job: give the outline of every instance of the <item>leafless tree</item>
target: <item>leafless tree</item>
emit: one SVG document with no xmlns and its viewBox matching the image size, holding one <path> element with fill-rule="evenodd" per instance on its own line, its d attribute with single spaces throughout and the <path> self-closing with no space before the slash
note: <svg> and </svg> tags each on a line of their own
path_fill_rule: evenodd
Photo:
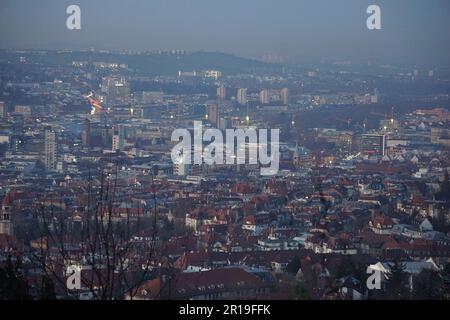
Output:
<svg viewBox="0 0 450 320">
<path fill-rule="evenodd" d="M 101 170 L 98 185 L 93 185 L 94 179 L 89 175 L 87 191 L 87 202 L 81 216 L 78 229 L 71 227 L 69 223 L 70 219 L 64 210 L 52 206 L 48 209 L 42 208 L 39 214 L 40 243 L 37 250 L 33 250 L 33 256 L 40 264 L 45 275 L 53 280 L 58 292 L 64 292 L 69 297 L 80 299 L 80 292 L 86 293 L 93 299 L 105 300 L 122 299 L 126 296 L 131 299 L 136 295 L 139 285 L 150 277 L 152 270 L 152 264 L 157 258 L 159 249 L 157 203 L 156 193 L 152 176 L 152 191 L 151 200 L 153 204 L 152 208 L 146 204 L 137 208 L 137 214 L 132 214 L 127 204 L 125 217 L 114 210 L 118 203 L 124 202 L 118 190 L 118 175 L 117 164 L 113 170 Z M 67 268 L 72 265 L 81 266 L 79 274 L 81 283 L 79 290 L 67 290 Z"/>
</svg>

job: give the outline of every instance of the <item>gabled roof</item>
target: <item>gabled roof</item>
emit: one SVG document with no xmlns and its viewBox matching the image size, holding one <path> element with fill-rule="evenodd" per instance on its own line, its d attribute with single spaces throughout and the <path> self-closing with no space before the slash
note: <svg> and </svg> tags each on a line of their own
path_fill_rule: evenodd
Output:
<svg viewBox="0 0 450 320">
<path fill-rule="evenodd" d="M 187 299 L 193 296 L 212 294 L 222 292 L 236 292 L 253 288 L 257 289 L 264 286 L 263 282 L 256 276 L 240 268 L 224 268 L 198 272 L 180 273 L 175 275 L 170 280 L 162 277 L 152 280 L 146 282 L 138 288 L 137 298 L 146 299 Z"/>
</svg>

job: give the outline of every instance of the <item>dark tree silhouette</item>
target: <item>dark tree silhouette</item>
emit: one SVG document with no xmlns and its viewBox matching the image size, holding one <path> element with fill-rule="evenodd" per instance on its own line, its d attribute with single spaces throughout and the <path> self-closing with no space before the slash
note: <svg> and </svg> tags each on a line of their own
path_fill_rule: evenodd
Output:
<svg viewBox="0 0 450 320">
<path fill-rule="evenodd" d="M 296 274 L 300 268 L 301 264 L 300 259 L 298 256 L 294 256 L 289 262 L 287 266 L 287 272 L 291 274 Z"/>
<path fill-rule="evenodd" d="M 445 172 L 444 180 L 441 184 L 440 186 L 440 190 L 435 196 L 436 200 L 444 201 L 446 202 L 450 202 L 450 180 L 448 171 Z"/>
<path fill-rule="evenodd" d="M 413 284 L 413 299 L 424 300 L 433 300 L 442 299 L 442 295 L 443 283 L 441 275 L 437 272 L 433 270 L 424 269 L 420 274 L 415 277 Z"/>
<path fill-rule="evenodd" d="M 23 274 L 21 258 L 13 261 L 12 257 L 8 257 L 3 267 L 0 268 L 0 300 L 25 300 L 30 299 L 29 291 L 29 287 L 27 282 Z"/>
<path fill-rule="evenodd" d="M 294 288 L 293 297 L 296 300 L 309 300 L 310 298 L 306 289 L 303 282 L 299 282 Z"/>
<path fill-rule="evenodd" d="M 446 263 L 440 273 L 440 274 L 442 281 L 442 299 L 449 300 L 450 300 L 450 263 Z"/>
<path fill-rule="evenodd" d="M 386 286 L 386 298 L 393 300 L 401 300 L 410 298 L 409 279 L 409 275 L 405 272 L 405 268 L 404 264 L 399 261 L 395 261 L 394 263 L 390 265 L 390 269 L 387 275 Z"/>
<path fill-rule="evenodd" d="M 48 276 L 44 275 L 42 279 L 41 292 L 39 299 L 42 300 L 55 300 L 56 298 L 55 285 L 52 279 Z"/>
</svg>

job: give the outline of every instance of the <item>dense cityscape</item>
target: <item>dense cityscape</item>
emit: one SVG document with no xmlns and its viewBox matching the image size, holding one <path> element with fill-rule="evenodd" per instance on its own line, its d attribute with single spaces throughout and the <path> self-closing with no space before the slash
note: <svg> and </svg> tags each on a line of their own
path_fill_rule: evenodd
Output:
<svg viewBox="0 0 450 320">
<path fill-rule="evenodd" d="M 450 110 L 450 69 L 387 65 L 370 62 L 335 61 L 301 66 L 265 60 L 258 61 L 220 53 L 177 51 L 91 51 L 0 50 L 0 299 L 88 299 L 191 300 L 240 299 L 290 300 L 443 299 L 450 298 Z M 200 164 L 174 163 L 171 158 L 172 132 L 178 128 L 193 129 L 194 121 L 201 121 L 205 130 L 280 128 L 279 172 L 266 176 L 260 174 L 260 164 Z M 381 275 L 371 288 L 368 277 L 373 273 Z M 67 280 L 74 274 L 80 275 L 78 283 Z M 245 148 L 251 142 L 244 142 L 236 148 Z"/>
<path fill-rule="evenodd" d="M 270 319 L 288 317 L 384 316 L 400 310 L 402 317 L 434 314 L 450 300 L 450 8 L 449 0 L 321 0 L 230 0 L 222 1 L 200 0 L 0 0 L 0 302 L 3 313 L 27 317 L 92 318 L 97 307 L 101 318 L 138 316 L 174 319 Z"/>
</svg>

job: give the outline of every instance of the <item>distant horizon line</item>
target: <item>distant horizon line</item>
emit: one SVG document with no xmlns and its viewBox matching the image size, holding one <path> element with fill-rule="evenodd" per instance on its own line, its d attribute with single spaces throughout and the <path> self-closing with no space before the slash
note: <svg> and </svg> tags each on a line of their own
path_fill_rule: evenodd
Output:
<svg viewBox="0 0 450 320">
<path fill-rule="evenodd" d="M 349 63 L 354 64 L 366 64 L 370 63 L 381 66 L 393 66 L 397 67 L 401 65 L 406 65 L 410 67 L 430 68 L 429 64 L 421 63 L 402 63 L 389 61 L 371 59 L 369 58 L 365 59 L 361 58 L 359 59 L 347 57 L 348 58 L 320 58 L 316 59 L 304 57 L 303 58 L 290 56 L 285 56 L 277 54 L 267 53 L 262 53 L 259 57 L 241 54 L 233 52 L 228 52 L 217 50 L 212 50 L 200 49 L 196 50 L 180 49 L 147 49 L 137 50 L 139 49 L 97 48 L 93 47 L 87 48 L 63 48 L 59 49 L 51 48 L 35 48 L 29 47 L 25 48 L 15 47 L 4 48 L 0 47 L 0 51 L 25 52 L 73 52 L 115 54 L 137 55 L 154 54 L 161 54 L 184 55 L 203 53 L 206 54 L 219 54 L 231 56 L 242 59 L 251 60 L 258 62 L 277 65 L 285 65 L 302 63 L 323 64 Z M 434 69 L 445 69 L 450 68 L 450 64 L 446 65 L 441 64 L 431 67 Z M 274 60 L 282 58 L 282 61 L 270 61 L 270 59 L 264 59 L 264 57 L 269 57 L 273 56 Z"/>
</svg>

